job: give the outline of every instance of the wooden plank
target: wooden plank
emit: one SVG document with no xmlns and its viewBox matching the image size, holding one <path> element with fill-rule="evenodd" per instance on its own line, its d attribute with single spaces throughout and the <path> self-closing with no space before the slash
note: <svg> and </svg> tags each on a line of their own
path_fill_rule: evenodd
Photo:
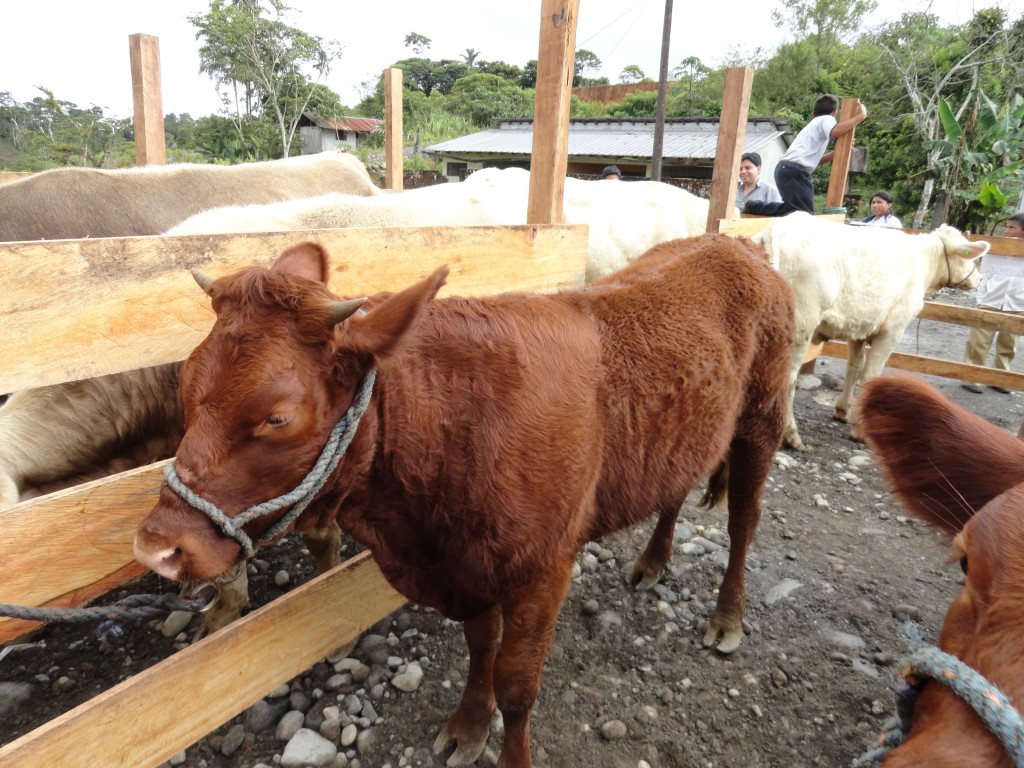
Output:
<svg viewBox="0 0 1024 768">
<path fill-rule="evenodd" d="M 1024 335 L 1024 316 L 1012 315 L 1006 313 L 978 308 L 961 307 L 935 302 L 926 301 L 924 307 L 917 317 L 923 319 L 962 325 L 970 327 L 987 328 L 1019 335 Z"/>
<path fill-rule="evenodd" d="M 207 298 L 192 281 L 189 270 L 197 267 L 215 277 L 252 263 L 268 264 L 287 246 L 310 238 L 321 242 L 334 257 L 331 288 L 342 296 L 405 288 L 445 262 L 453 270 L 443 294 L 479 295 L 507 290 L 541 291 L 582 284 L 586 259 L 586 226 L 541 226 L 513 227 L 345 229 L 214 236 L 115 238 L 72 241 L 42 241 L 0 244 L 0 279 L 6 287 L 0 295 L 0 314 L 5 324 L 0 344 L 0 393 L 180 360 L 208 333 L 214 318 Z"/>
<path fill-rule="evenodd" d="M 732 236 L 739 236 L 750 237 L 764 230 L 774 219 L 773 217 L 752 216 L 748 214 L 742 214 L 739 219 L 718 219 L 714 231 Z M 816 218 L 834 221 L 841 223 L 845 221 L 845 214 L 815 214 Z"/>
<path fill-rule="evenodd" d="M 369 554 L 363 553 L 221 630 L 1 748 L 0 765 L 4 768 L 91 768 L 104 765 L 143 768 L 158 765 L 242 711 L 278 685 L 295 676 L 405 604 L 406 600 L 389 586 Z M 110 727 L 117 722 L 131 727 Z"/>
<path fill-rule="evenodd" d="M 1024 374 L 1011 371 L 1003 371 L 992 368 L 939 359 L 909 353 L 893 352 L 885 367 L 988 385 L 997 385 L 1024 391 Z M 829 341 L 824 344 L 822 354 L 828 357 L 846 359 L 848 355 L 847 346 L 844 342 Z"/>
<path fill-rule="evenodd" d="M 1024 257 L 1024 238 L 1016 238 L 994 235 L 981 235 L 968 233 L 966 236 L 968 240 L 989 242 L 991 246 L 990 252 L 994 254 L 1017 257 Z"/>
<path fill-rule="evenodd" d="M 735 219 L 736 188 L 748 117 L 750 97 L 754 70 L 748 67 L 732 67 L 726 69 L 715 159 L 713 168 L 710 201 L 707 223 L 707 232 L 722 231 L 715 228 L 719 221 Z"/>
<path fill-rule="evenodd" d="M 568 160 L 568 128 L 579 0 L 542 0 L 529 192 L 527 222 L 534 224 L 556 223 L 562 220 L 564 186 Z"/>
<path fill-rule="evenodd" d="M 385 181 L 386 188 L 395 191 L 401 191 L 404 186 L 404 138 L 403 115 L 403 70 L 391 67 L 384 70 L 385 162 L 386 166 Z"/>
<path fill-rule="evenodd" d="M 159 41 L 157 37 L 144 34 L 129 35 L 129 48 L 133 91 L 134 127 L 137 165 L 166 164 L 166 154 L 160 71 Z"/>
<path fill-rule="evenodd" d="M 25 502 L 0 512 L 0 561 L 3 565 L 3 578 L 0 582 L 0 603 L 19 605 L 55 607 L 75 607 L 86 603 L 143 572 L 141 567 L 134 564 L 132 548 L 135 527 L 156 502 L 162 480 L 163 461 Z M 16 638 L 39 624 L 0 616 L 0 643 Z"/>
<path fill-rule="evenodd" d="M 826 208 L 842 208 L 845 194 L 855 133 L 855 129 L 840 136 L 835 141 L 831 166 L 830 179 L 826 197 Z M 849 98 L 843 100 L 838 118 L 840 122 L 858 114 L 860 110 L 860 100 Z"/>
</svg>

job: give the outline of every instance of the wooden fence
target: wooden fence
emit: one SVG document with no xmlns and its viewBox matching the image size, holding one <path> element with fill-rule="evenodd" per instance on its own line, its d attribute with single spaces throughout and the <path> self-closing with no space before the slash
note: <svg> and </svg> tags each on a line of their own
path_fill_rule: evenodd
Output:
<svg viewBox="0 0 1024 768">
<path fill-rule="evenodd" d="M 7 287 L 0 297 L 5 332 L 0 340 L 0 391 L 6 392 L 180 360 L 208 333 L 215 316 L 188 271 L 197 267 L 215 277 L 250 263 L 268 263 L 287 245 L 312 237 L 325 245 L 333 257 L 330 287 L 341 296 L 404 288 L 445 263 L 453 269 L 443 294 L 480 295 L 507 290 L 546 291 L 583 284 L 587 247 L 586 226 L 530 225 L 516 227 L 409 229 L 361 229 L 169 238 L 147 237 L 0 244 L 0 278 Z M 141 767 L 158 765 L 389 614 L 406 602 L 385 581 L 370 558 L 362 554 L 0 749 L 1 767 L 128 765 Z M 75 606 L 91 600 L 140 573 L 130 550 L 135 526 L 155 502 L 161 482 L 161 462 L 26 502 L 0 513 L 0 602 L 39 606 Z M 0 618 L 0 642 L 13 639 L 36 624 Z M 183 718 L 180 701 L 189 701 L 188 716 Z M 112 728 L 111 723 L 132 722 L 132 728 Z"/>
</svg>

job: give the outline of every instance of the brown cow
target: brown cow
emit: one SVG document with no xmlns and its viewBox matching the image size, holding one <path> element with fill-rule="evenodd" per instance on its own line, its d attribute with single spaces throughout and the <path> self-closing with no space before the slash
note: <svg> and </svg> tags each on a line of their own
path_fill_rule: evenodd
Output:
<svg viewBox="0 0 1024 768">
<path fill-rule="evenodd" d="M 864 436 L 876 452 L 892 490 L 911 513 L 949 535 L 965 577 L 961 591 L 948 608 L 937 646 L 971 667 L 1019 705 L 1024 698 L 1024 446 L 1016 437 L 945 399 L 936 389 L 908 375 L 891 375 L 868 381 L 859 402 Z M 975 712 L 943 683 L 928 679 L 914 705 L 911 727 L 903 743 L 888 753 L 882 763 L 885 768 L 1012 768 L 1015 764 Z"/>
<path fill-rule="evenodd" d="M 249 536 L 274 540 L 281 510 L 248 523 L 229 539 L 230 519 L 297 487 L 340 426 L 352 440 L 320 494 L 293 524 L 302 529 L 334 520 L 371 550 L 387 579 L 405 596 L 463 622 L 470 655 L 469 681 L 459 707 L 435 742 L 436 752 L 458 743 L 449 764 L 467 764 L 482 752 L 496 705 L 505 721 L 502 768 L 530 766 L 528 729 L 544 661 L 578 552 L 584 543 L 659 515 L 654 535 L 630 576 L 639 586 L 654 586 L 671 556 L 674 525 L 687 492 L 714 470 L 708 494 L 715 501 L 728 490 L 730 558 L 704 644 L 729 653 L 741 642 L 746 552 L 760 516 L 760 494 L 784 429 L 793 310 L 791 290 L 751 243 L 717 235 L 664 243 L 598 284 L 553 295 L 508 294 L 482 299 L 434 299 L 449 273 L 446 267 L 400 293 L 341 303 L 327 291 L 328 257 L 318 245 L 308 242 L 283 252 L 271 270 L 253 267 L 205 285 L 218 315 L 213 330 L 184 364 L 180 378 L 187 427 L 169 478 L 188 503 L 165 483 L 157 505 L 138 527 L 135 548 L 139 561 L 166 577 L 191 582 L 214 579 L 235 567 Z M 218 526 L 189 504 L 214 504 Z"/>
<path fill-rule="evenodd" d="M 0 242 L 16 241 L 152 235 L 162 233 L 190 217 L 208 209 L 232 205 L 257 204 L 336 193 L 366 196 L 383 193 L 374 185 L 362 163 L 352 154 L 328 152 L 272 161 L 227 166 L 187 164 L 108 170 L 84 168 L 63 168 L 44 171 L 0 187 Z"/>
</svg>

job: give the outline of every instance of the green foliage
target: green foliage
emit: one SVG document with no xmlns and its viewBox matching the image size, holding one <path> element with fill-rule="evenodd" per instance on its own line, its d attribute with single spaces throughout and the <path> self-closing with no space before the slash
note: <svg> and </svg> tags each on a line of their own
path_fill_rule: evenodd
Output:
<svg viewBox="0 0 1024 768">
<path fill-rule="evenodd" d="M 508 64 L 503 61 L 482 61 L 475 65 L 476 71 L 480 73 L 491 74 L 499 76 L 513 83 L 518 85 L 523 73 L 523 69 L 517 66 Z"/>
<path fill-rule="evenodd" d="M 650 81 L 651 79 L 643 72 L 642 68 L 634 64 L 630 64 L 623 68 L 619 76 L 619 83 L 628 84 Z"/>
<path fill-rule="evenodd" d="M 602 118 L 610 116 L 609 107 L 601 102 L 583 100 L 573 94 L 570 98 L 570 117 L 583 119 L 586 118 Z"/>
<path fill-rule="evenodd" d="M 534 92 L 519 87 L 496 75 L 484 74 L 472 74 L 458 80 L 453 86 L 448 104 L 451 111 L 466 118 L 477 126 L 484 127 L 501 118 L 528 117 L 533 115 L 534 99 Z"/>
<path fill-rule="evenodd" d="M 947 170 L 949 183 L 959 203 L 951 213 L 960 226 L 977 230 L 985 227 L 1013 212 L 1010 200 L 1020 192 L 1024 159 L 1024 97 L 1016 93 L 1006 104 L 998 105 L 984 93 L 979 93 L 963 122 L 958 121 L 949 103 L 944 99 L 940 100 L 939 111 L 945 138 L 925 145 L 939 153 L 938 165 Z"/>
<path fill-rule="evenodd" d="M 341 56 L 338 44 L 307 33 L 286 23 L 285 18 L 291 8 L 281 0 L 260 0 L 256 2 L 228 2 L 224 0 L 211 0 L 208 14 L 188 17 L 202 43 L 200 50 L 200 71 L 210 75 L 216 84 L 224 106 L 224 113 L 232 116 L 242 145 L 261 148 L 261 154 L 272 150 L 273 144 L 278 144 L 285 155 L 289 155 L 299 119 L 315 96 L 310 76 L 316 80 L 328 73 L 332 62 Z M 260 117 L 269 117 L 277 127 L 278 136 L 271 140 L 263 134 Z"/>
<path fill-rule="evenodd" d="M 608 114 L 613 117 L 654 117 L 656 113 L 657 91 L 637 91 L 626 95 L 622 101 L 608 106 Z"/>
<path fill-rule="evenodd" d="M 413 32 L 404 37 L 404 46 L 412 49 L 417 56 L 421 56 L 430 46 L 432 41 L 427 37 L 417 33 Z"/>
</svg>

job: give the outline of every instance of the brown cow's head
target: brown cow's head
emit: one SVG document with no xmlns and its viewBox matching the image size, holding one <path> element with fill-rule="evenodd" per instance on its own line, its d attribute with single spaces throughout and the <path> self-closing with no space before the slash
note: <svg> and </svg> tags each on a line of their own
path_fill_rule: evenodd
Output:
<svg viewBox="0 0 1024 768">
<path fill-rule="evenodd" d="M 192 353 L 181 369 L 180 382 L 186 430 L 173 464 L 178 476 L 187 488 L 232 518 L 249 508 L 293 490 L 315 464 L 334 426 L 349 408 L 364 376 L 393 353 L 414 329 L 448 273 L 444 266 L 424 281 L 400 293 L 370 300 L 365 313 L 353 317 L 363 300 L 341 302 L 327 290 L 328 264 L 326 252 L 316 243 L 303 243 L 284 252 L 270 269 L 251 267 L 215 281 L 196 276 L 212 300 L 217 319 L 209 335 Z M 136 529 L 135 554 L 140 563 L 169 578 L 193 582 L 212 579 L 229 570 L 239 560 L 240 544 L 220 532 L 206 516 L 181 500 L 164 484 L 158 504 Z M 309 509 L 296 525 L 301 528 L 327 524 L 343 496 L 370 462 L 376 418 L 370 407 L 345 456 L 320 496 L 334 502 Z M 245 533 L 255 539 L 286 513 L 282 510 L 245 526 Z"/>
<path fill-rule="evenodd" d="M 938 645 L 944 652 L 957 656 L 1017 702 L 1024 700 L 1024 442 L 947 400 L 933 388 L 907 375 L 875 378 L 865 386 L 860 404 L 865 438 L 876 451 L 891 488 L 911 513 L 950 535 L 955 557 L 965 574 L 961 592 L 948 607 Z M 932 765 L 983 766 L 1011 766 L 1003 750 L 978 717 L 944 685 L 930 681 L 915 705 L 911 736 L 884 761 L 886 767 Z"/>
</svg>

